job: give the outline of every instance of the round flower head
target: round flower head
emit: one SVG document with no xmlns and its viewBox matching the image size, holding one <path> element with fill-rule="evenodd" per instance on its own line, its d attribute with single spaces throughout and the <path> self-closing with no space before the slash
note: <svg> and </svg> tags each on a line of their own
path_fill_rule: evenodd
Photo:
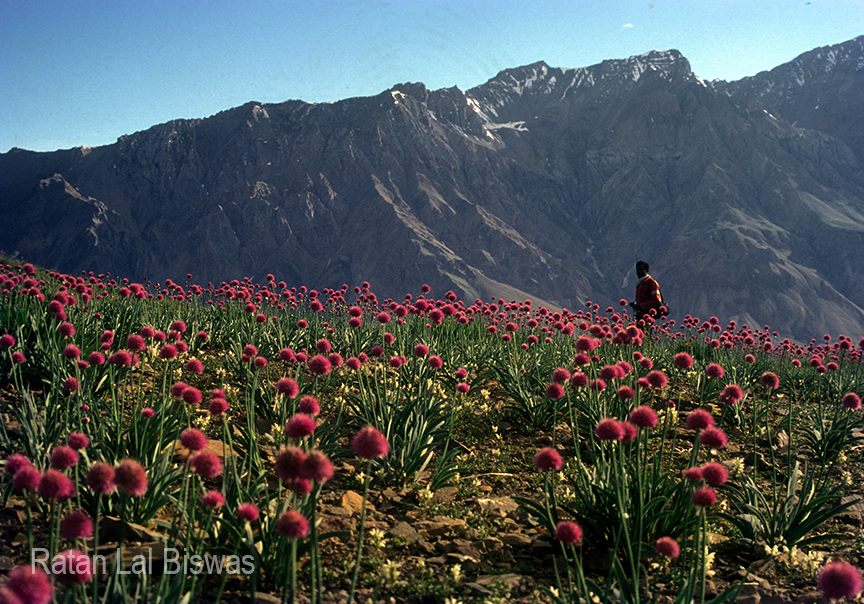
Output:
<svg viewBox="0 0 864 604">
<path fill-rule="evenodd" d="M 213 416 L 220 416 L 228 411 L 229 407 L 228 402 L 223 398 L 215 397 L 209 402 L 208 409 L 209 413 Z"/>
<path fill-rule="evenodd" d="M 427 363 L 431 368 L 435 369 L 439 369 L 443 367 L 443 360 L 440 356 L 436 355 L 430 355 L 427 359 Z"/>
<path fill-rule="evenodd" d="M 64 389 L 67 393 L 73 393 L 78 391 L 80 387 L 77 377 L 71 376 L 66 378 L 63 385 Z"/>
<path fill-rule="evenodd" d="M 353 450 L 358 457 L 369 459 L 383 458 L 389 453 L 389 444 L 385 436 L 375 428 L 370 425 L 359 430 L 352 439 L 351 444 Z"/>
<path fill-rule="evenodd" d="M 120 462 L 115 470 L 115 482 L 118 488 L 125 493 L 134 497 L 140 497 L 147 491 L 148 483 L 145 469 L 140 463 L 132 459 L 125 459 Z"/>
<path fill-rule="evenodd" d="M 569 371 L 565 368 L 556 368 L 552 373 L 551 378 L 553 382 L 560 384 L 564 384 L 570 379 L 571 375 Z"/>
<path fill-rule="evenodd" d="M 24 467 L 33 465 L 25 455 L 18 453 L 10 455 L 6 460 L 5 471 L 6 475 L 14 476 L 18 470 Z"/>
<path fill-rule="evenodd" d="M 414 348 L 414 355 L 417 357 L 426 357 L 429 352 L 429 347 L 422 343 L 417 343 Z"/>
<path fill-rule="evenodd" d="M 277 456 L 275 464 L 275 471 L 278 477 L 284 482 L 301 477 L 302 468 L 306 458 L 306 453 L 298 447 L 292 446 L 281 450 Z"/>
<path fill-rule="evenodd" d="M 671 559 L 677 559 L 680 554 L 680 547 L 677 541 L 670 537 L 660 537 L 655 543 L 655 550 L 660 554 Z"/>
<path fill-rule="evenodd" d="M 222 493 L 216 490 L 210 490 L 203 494 L 200 499 L 201 503 L 207 508 L 214 510 L 221 508 L 225 503 L 225 499 Z"/>
<path fill-rule="evenodd" d="M 171 393 L 173 397 L 177 398 L 181 398 L 184 392 L 189 386 L 186 382 L 178 381 L 171 386 Z"/>
<path fill-rule="evenodd" d="M 213 479 L 222 474 L 222 462 L 216 454 L 210 451 L 202 450 L 194 453 L 188 459 L 189 466 L 192 472 L 197 474 L 206 479 Z"/>
<path fill-rule="evenodd" d="M 466 394 L 470 391 L 470 387 L 469 383 L 461 382 L 457 384 L 456 389 L 459 393 Z"/>
<path fill-rule="evenodd" d="M 38 494 L 45 499 L 56 500 L 62 500 L 70 498 L 74 495 L 75 489 L 73 482 L 66 475 L 55 469 L 49 469 L 41 476 L 37 490 Z"/>
<path fill-rule="evenodd" d="M 686 370 L 693 367 L 694 361 L 691 355 L 686 352 L 680 352 L 674 355 L 673 361 L 673 365 L 678 368 Z"/>
<path fill-rule="evenodd" d="M 309 453 L 303 461 L 300 478 L 304 478 L 315 482 L 319 484 L 323 484 L 329 480 L 334 474 L 334 468 L 332 463 L 326 455 L 320 451 L 314 450 Z"/>
<path fill-rule="evenodd" d="M 546 388 L 546 397 L 552 400 L 559 400 L 565 396 L 565 390 L 561 383 L 555 382 L 551 382 Z"/>
<path fill-rule="evenodd" d="M 107 362 L 109 365 L 124 366 L 128 367 L 132 365 L 133 359 L 132 354 L 125 350 L 119 350 L 109 356 Z"/>
<path fill-rule="evenodd" d="M 181 433 L 180 437 L 180 441 L 183 446 L 191 451 L 198 451 L 204 448 L 207 444 L 207 437 L 200 431 L 194 428 L 188 428 Z"/>
<path fill-rule="evenodd" d="M 255 504 L 249 503 L 242 503 L 238 505 L 236 513 L 237 517 L 244 521 L 253 522 L 257 521 L 259 517 L 259 509 Z"/>
<path fill-rule="evenodd" d="M 716 492 L 711 487 L 705 486 L 696 489 L 693 494 L 693 502 L 698 507 L 711 507 L 716 503 L 717 499 Z"/>
<path fill-rule="evenodd" d="M 629 421 L 624 421 L 620 422 L 623 429 L 623 435 L 621 440 L 626 444 L 633 442 L 638 436 L 638 428 L 634 424 Z"/>
<path fill-rule="evenodd" d="M 297 478 L 285 483 L 287 488 L 298 495 L 303 496 L 308 495 L 312 490 L 313 484 L 311 480 L 303 478 Z"/>
<path fill-rule="evenodd" d="M 720 401 L 734 405 L 739 403 L 743 397 L 743 390 L 736 384 L 728 384 L 721 392 L 719 398 Z"/>
<path fill-rule="evenodd" d="M 618 388 L 616 392 L 619 399 L 623 401 L 629 400 L 635 397 L 635 392 L 633 388 L 627 385 L 623 385 Z"/>
<path fill-rule="evenodd" d="M 576 545 L 580 544 L 582 542 L 583 534 L 581 527 L 576 522 L 570 521 L 562 521 L 557 524 L 555 532 L 555 538 L 564 543 Z"/>
<path fill-rule="evenodd" d="M 598 378 L 593 380 L 589 383 L 589 387 L 594 390 L 601 391 L 605 390 L 607 386 L 606 382 L 602 379 Z"/>
<path fill-rule="evenodd" d="M 20 602 L 24 604 L 48 604 L 54 598 L 54 589 L 48 576 L 38 566 L 22 565 L 14 568 L 10 571 L 6 583 L 2 586 L 5 590 L 18 598 L 18 601 L 9 598 L 9 602 Z"/>
<path fill-rule="evenodd" d="M 159 351 L 159 357 L 166 360 L 174 359 L 178 356 L 179 352 L 176 346 L 172 344 L 164 344 Z"/>
<path fill-rule="evenodd" d="M 300 398 L 298 405 L 298 412 L 306 414 L 315 417 L 320 414 L 320 405 L 318 400 L 313 395 L 306 395 Z"/>
<path fill-rule="evenodd" d="M 702 477 L 710 486 L 719 487 L 725 484 L 728 479 L 728 472 L 722 464 L 715 462 L 710 462 L 705 464 L 701 468 Z"/>
<path fill-rule="evenodd" d="M 842 561 L 834 561 L 823 567 L 819 574 L 817 582 L 819 588 L 827 599 L 838 599 L 842 598 L 855 599 L 862 590 L 862 576 L 860 571 L 852 565 Z"/>
<path fill-rule="evenodd" d="M 651 407 L 644 405 L 637 407 L 630 413 L 630 420 L 632 423 L 640 428 L 652 428 L 656 427 L 658 420 L 657 414 Z"/>
<path fill-rule="evenodd" d="M 725 371 L 723 367 L 717 363 L 710 363 L 705 369 L 706 376 L 713 379 L 721 379 L 725 375 Z"/>
<path fill-rule="evenodd" d="M 170 326 L 170 330 L 176 331 L 182 334 L 186 332 L 187 328 L 187 324 L 183 320 L 179 320 L 179 319 L 172 322 Z"/>
<path fill-rule="evenodd" d="M 127 349 L 134 351 L 140 352 L 146 350 L 147 345 L 144 339 L 141 335 L 137 334 L 130 334 L 127 338 L 125 345 Z"/>
<path fill-rule="evenodd" d="M 68 446 L 74 450 L 78 451 L 84 449 L 89 446 L 90 442 L 88 437 L 84 434 L 80 432 L 72 432 L 67 438 L 67 442 Z"/>
<path fill-rule="evenodd" d="M 552 470 L 559 471 L 563 466 L 563 461 L 561 456 L 557 450 L 551 447 L 545 447 L 537 451 L 534 456 L 533 460 L 535 468 L 541 471 Z"/>
<path fill-rule="evenodd" d="M 624 436 L 624 429 L 620 422 L 613 418 L 606 418 L 597 423 L 595 430 L 595 434 L 599 440 L 622 440 Z"/>
<path fill-rule="evenodd" d="M 708 427 L 700 433 L 699 438 L 701 443 L 713 449 L 724 449 L 727 443 L 727 436 L 721 429 L 714 427 Z"/>
<path fill-rule="evenodd" d="M 33 466 L 28 464 L 19 468 L 14 475 L 12 479 L 12 483 L 13 487 L 16 492 L 27 491 L 37 491 L 41 482 L 41 475 L 38 469 Z"/>
<path fill-rule="evenodd" d="M 85 539 L 90 538 L 93 534 L 93 522 L 87 513 L 81 510 L 72 510 L 63 517 L 60 522 L 60 533 L 63 538 L 68 540 Z"/>
<path fill-rule="evenodd" d="M 14 347 L 16 343 L 16 339 L 10 334 L 3 334 L 0 338 L 0 350 L 6 350 Z"/>
<path fill-rule="evenodd" d="M 588 375 L 583 372 L 577 371 L 572 374 L 570 382 L 572 386 L 578 388 L 586 386 L 589 381 Z"/>
<path fill-rule="evenodd" d="M 332 366 L 328 358 L 322 355 L 315 355 L 309 359 L 307 365 L 310 372 L 314 375 L 325 375 L 331 372 Z"/>
<path fill-rule="evenodd" d="M 200 404 L 203 398 L 201 391 L 197 388 L 190 386 L 183 390 L 182 395 L 182 399 L 187 403 L 191 405 L 196 405 Z"/>
<path fill-rule="evenodd" d="M 767 389 L 774 390 L 778 389 L 780 384 L 780 380 L 776 373 L 765 371 L 760 377 L 760 384 Z"/>
<path fill-rule="evenodd" d="M 591 363 L 591 357 L 584 353 L 579 353 L 574 356 L 573 361 L 574 365 L 579 366 L 583 366 L 587 365 Z"/>
<path fill-rule="evenodd" d="M 645 376 L 649 384 L 654 388 L 660 389 L 665 387 L 668 383 L 668 379 L 666 375 L 661 371 L 657 370 L 652 370 Z"/>
<path fill-rule="evenodd" d="M 612 381 L 618 378 L 620 374 L 620 370 L 617 365 L 606 365 L 600 370 L 599 374 L 599 378 L 605 381 Z"/>
<path fill-rule="evenodd" d="M 78 456 L 71 448 L 64 446 L 59 446 L 51 454 L 51 464 L 56 470 L 48 470 L 42 477 L 39 483 L 39 494 L 49 499 L 63 499 L 71 496 L 74 491 L 71 480 L 63 474 L 56 472 L 57 469 L 64 470 L 73 466 L 78 462 Z"/>
<path fill-rule="evenodd" d="M 67 585 L 81 584 L 90 582 L 93 578 L 93 566 L 91 558 L 86 554 L 76 549 L 69 549 L 56 554 L 51 562 L 52 574 L 59 583 Z"/>
<path fill-rule="evenodd" d="M 297 397 L 299 393 L 299 387 L 297 383 L 293 378 L 284 377 L 277 381 L 276 388 L 277 393 L 284 395 L 289 399 L 293 399 Z"/>
<path fill-rule="evenodd" d="M 686 469 L 683 473 L 684 478 L 690 481 L 697 482 L 701 481 L 703 478 L 702 468 L 694 466 Z"/>
<path fill-rule="evenodd" d="M 91 466 L 86 475 L 85 482 L 89 488 L 98 494 L 110 494 L 115 488 L 115 471 L 113 467 L 108 464 L 101 462 L 96 462 Z"/>
<path fill-rule="evenodd" d="M 860 399 L 859 395 L 853 392 L 849 392 L 842 397 L 842 403 L 845 408 L 853 410 L 857 410 L 861 408 L 862 404 L 861 397 Z"/>
<path fill-rule="evenodd" d="M 202 374 L 204 371 L 204 367 L 203 362 L 196 358 L 192 358 L 187 361 L 186 365 L 186 369 L 193 373 L 198 374 Z"/>
<path fill-rule="evenodd" d="M 688 429 L 697 430 L 701 430 L 714 426 L 714 421 L 712 415 L 707 411 L 703 409 L 696 409 L 688 414 L 686 421 L 686 425 Z"/>
<path fill-rule="evenodd" d="M 304 438 L 312 435 L 315 430 L 315 419 L 309 415 L 301 413 L 297 413 L 288 420 L 285 427 L 285 435 L 292 438 Z"/>
<path fill-rule="evenodd" d="M 293 539 L 303 539 L 309 534 L 309 521 L 298 510 L 288 510 L 281 515 L 276 522 L 275 526 L 276 532 L 285 537 Z"/>
</svg>

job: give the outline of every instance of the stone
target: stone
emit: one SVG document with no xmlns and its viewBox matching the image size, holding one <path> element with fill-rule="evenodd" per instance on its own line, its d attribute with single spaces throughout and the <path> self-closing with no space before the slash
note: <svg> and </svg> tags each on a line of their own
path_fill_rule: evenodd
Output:
<svg viewBox="0 0 864 604">
<path fill-rule="evenodd" d="M 391 536 L 404 542 L 409 545 L 416 543 L 422 539 L 421 533 L 411 525 L 403 521 L 398 523 L 388 530 Z"/>
<path fill-rule="evenodd" d="M 459 530 L 464 530 L 467 526 L 467 522 L 463 519 L 444 517 L 438 516 L 430 520 L 418 521 L 416 528 L 425 532 L 431 536 L 441 536 Z"/>
<path fill-rule="evenodd" d="M 350 490 L 342 494 L 341 503 L 342 509 L 347 511 L 352 515 L 356 514 L 359 515 L 361 511 L 363 499 L 359 493 Z M 368 500 L 366 503 L 366 509 L 367 513 L 375 510 L 374 506 Z"/>
<path fill-rule="evenodd" d="M 522 533 L 509 533 L 501 536 L 501 540 L 506 544 L 513 547 L 529 547 L 532 543 L 531 537 Z"/>
<path fill-rule="evenodd" d="M 465 570 L 474 570 L 479 567 L 479 561 L 477 558 L 467 555 L 451 552 L 446 555 L 446 559 L 449 564 L 461 564 Z"/>
<path fill-rule="evenodd" d="M 445 550 L 450 553 L 455 553 L 471 557 L 478 558 L 482 555 L 478 544 L 465 539 L 458 539 L 458 538 L 446 544 Z"/>
<path fill-rule="evenodd" d="M 481 512 L 489 513 L 503 517 L 513 513 L 519 508 L 518 504 L 509 496 L 495 498 L 478 498 L 476 502 Z"/>
<path fill-rule="evenodd" d="M 399 503 L 402 501 L 402 497 L 391 487 L 387 487 L 381 492 L 382 498 L 390 501 L 394 503 Z"/>
<path fill-rule="evenodd" d="M 483 540 L 483 544 L 487 551 L 493 551 L 502 549 L 504 544 L 502 540 L 498 538 L 494 537 L 488 537 Z"/>
<path fill-rule="evenodd" d="M 207 451 L 214 454 L 221 459 L 233 456 L 236 454 L 230 446 L 222 441 L 217 439 L 208 439 L 208 440 L 203 450 Z M 178 438 L 174 444 L 174 455 L 182 459 L 188 458 L 192 451 L 184 447 Z M 167 453 L 171 448 L 167 446 L 163 453 Z"/>
<path fill-rule="evenodd" d="M 109 516 L 106 516 L 101 519 L 99 527 L 100 531 L 100 542 L 105 544 L 119 541 L 122 533 L 126 542 L 143 541 L 165 541 L 166 537 L 164 534 L 144 526 L 123 521 L 118 518 Z"/>
<path fill-rule="evenodd" d="M 758 584 L 751 582 L 741 584 L 741 587 L 736 597 L 735 602 L 738 604 L 761 604 L 761 595 L 758 589 Z"/>
<path fill-rule="evenodd" d="M 524 580 L 524 576 L 513 573 L 506 573 L 498 575 L 482 575 L 477 578 L 475 582 L 476 584 L 486 588 L 492 587 L 496 585 L 502 585 L 511 591 L 518 588 Z"/>
<path fill-rule="evenodd" d="M 453 501 L 458 491 L 458 487 L 449 486 L 447 487 L 443 487 L 435 491 L 432 497 L 432 503 L 449 503 Z"/>
</svg>

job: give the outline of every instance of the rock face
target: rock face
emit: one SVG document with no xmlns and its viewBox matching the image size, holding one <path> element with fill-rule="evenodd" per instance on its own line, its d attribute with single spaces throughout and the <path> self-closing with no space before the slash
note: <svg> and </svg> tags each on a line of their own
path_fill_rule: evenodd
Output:
<svg viewBox="0 0 864 604">
<path fill-rule="evenodd" d="M 320 105 L 294 101 L 277 104 L 249 103 L 202 120 L 177 120 L 123 137 L 109 146 L 37 153 L 16 149 L 0 155 L 0 251 L 67 271 L 91 270 L 158 279 L 191 273 L 202 281 L 272 273 L 287 281 L 319 287 L 370 280 L 378 293 L 397 296 L 428 281 L 439 294 L 450 287 L 465 296 L 528 297 L 573 308 L 589 297 L 605 305 L 633 295 L 635 259 L 649 259 L 674 311 L 770 325 L 789 334 L 808 338 L 827 331 L 864 332 L 864 127 L 864 37 L 837 46 L 814 50 L 777 69 L 735 82 L 703 82 L 678 51 L 658 51 L 578 69 L 554 69 L 543 62 L 504 71 L 477 88 L 429 90 L 421 84 L 400 84 L 376 96 Z"/>
</svg>

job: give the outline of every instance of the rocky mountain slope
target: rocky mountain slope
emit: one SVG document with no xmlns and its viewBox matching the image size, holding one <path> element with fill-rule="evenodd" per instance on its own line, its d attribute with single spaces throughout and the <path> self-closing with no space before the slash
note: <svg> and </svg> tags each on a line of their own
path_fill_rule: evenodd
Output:
<svg viewBox="0 0 864 604">
<path fill-rule="evenodd" d="M 467 296 L 529 297 L 572 308 L 589 297 L 604 304 L 632 296 L 635 258 L 649 259 L 674 310 L 767 324 L 804 338 L 827 331 L 864 332 L 864 129 L 860 125 L 864 100 L 864 36 L 833 47 L 817 49 L 771 71 L 733 83 L 702 81 L 678 51 L 658 51 L 578 69 L 555 69 L 542 62 L 504 71 L 476 88 L 429 90 L 421 84 L 400 84 L 376 96 L 318 105 L 296 101 L 274 104 L 249 103 L 202 120 L 177 120 L 123 137 L 110 146 L 37 153 L 16 149 L 0 155 L 0 250 L 68 271 L 87 269 L 161 278 L 193 272 L 197 278 L 218 280 L 273 272 L 286 281 L 322 286 L 371 280 L 377 291 L 398 296 L 428 281 L 435 289 L 453 288 Z"/>
</svg>

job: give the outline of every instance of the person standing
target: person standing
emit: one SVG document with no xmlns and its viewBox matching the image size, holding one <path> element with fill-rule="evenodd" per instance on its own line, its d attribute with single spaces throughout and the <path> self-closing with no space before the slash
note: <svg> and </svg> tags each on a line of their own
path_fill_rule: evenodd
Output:
<svg viewBox="0 0 864 604">
<path fill-rule="evenodd" d="M 629 304 L 633 308 L 636 320 L 643 319 L 653 308 L 658 316 L 666 314 L 662 295 L 659 284 L 649 273 L 649 264 L 643 260 L 636 262 L 636 273 L 639 280 L 636 287 L 635 300 Z"/>
</svg>

